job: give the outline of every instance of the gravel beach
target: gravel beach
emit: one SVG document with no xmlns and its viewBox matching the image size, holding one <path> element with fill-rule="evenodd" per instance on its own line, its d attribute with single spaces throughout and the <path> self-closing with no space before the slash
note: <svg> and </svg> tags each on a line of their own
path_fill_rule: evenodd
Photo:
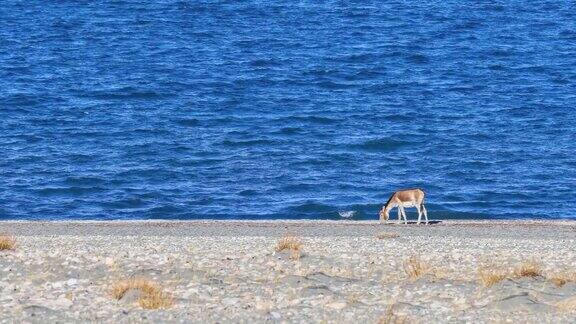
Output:
<svg viewBox="0 0 576 324">
<path fill-rule="evenodd" d="M 245 322 L 343 322 L 362 321 L 366 323 L 494 322 L 571 323 L 576 322 L 576 221 L 445 221 L 427 225 L 380 224 L 368 221 L 69 221 L 62 222 L 2 221 L 0 231 L 16 240 L 15 249 L 0 251 L 0 317 L 3 322 Z M 148 291 L 141 287 L 117 288 L 132 279 L 149 282 L 166 302 L 155 305 L 143 301 Z"/>
</svg>

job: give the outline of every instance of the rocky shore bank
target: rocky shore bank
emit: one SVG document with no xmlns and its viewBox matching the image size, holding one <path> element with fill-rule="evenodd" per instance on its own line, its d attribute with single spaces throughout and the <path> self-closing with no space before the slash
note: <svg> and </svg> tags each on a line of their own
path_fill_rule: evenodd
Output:
<svg viewBox="0 0 576 324">
<path fill-rule="evenodd" d="M 231 222 L 201 221 L 177 222 L 126 221 L 112 222 L 28 222 L 0 221 L 0 232 L 14 239 L 15 245 L 0 252 L 0 317 L 3 322 L 157 322 L 341 322 L 362 321 L 368 323 L 493 322 L 574 323 L 576 315 L 576 222 L 513 221 L 443 222 L 427 226 L 387 224 L 381 225 L 374 222 L 289 221 Z"/>
</svg>

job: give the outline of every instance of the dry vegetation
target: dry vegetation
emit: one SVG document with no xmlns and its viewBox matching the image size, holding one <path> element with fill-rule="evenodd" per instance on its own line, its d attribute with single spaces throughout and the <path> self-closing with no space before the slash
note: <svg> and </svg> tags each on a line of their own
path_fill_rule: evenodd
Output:
<svg viewBox="0 0 576 324">
<path fill-rule="evenodd" d="M 10 235 L 0 235 L 0 251 L 10 250 L 14 250 L 16 246 L 16 241 L 14 237 Z"/>
<path fill-rule="evenodd" d="M 562 271 L 564 272 L 558 272 L 550 275 L 548 278 L 550 280 L 557 286 L 560 287 L 570 282 L 575 283 L 576 283 L 576 272 Z"/>
<path fill-rule="evenodd" d="M 396 304 L 389 304 L 387 308 L 386 313 L 379 319 L 377 323 L 380 324 L 404 324 L 407 320 L 407 316 L 394 314 L 394 310 L 393 309 L 395 305 Z"/>
<path fill-rule="evenodd" d="M 279 240 L 275 249 L 276 252 L 280 252 L 286 250 L 290 252 L 290 259 L 295 260 L 299 260 L 301 256 L 303 249 L 303 244 L 299 239 L 294 236 L 287 235 Z"/>
<path fill-rule="evenodd" d="M 385 239 L 398 238 L 400 235 L 398 233 L 390 232 L 379 232 L 381 233 L 377 233 L 376 236 L 377 239 Z"/>
<path fill-rule="evenodd" d="M 556 303 L 556 307 L 561 311 L 568 312 L 576 312 L 576 295 L 572 297 L 568 298 Z"/>
<path fill-rule="evenodd" d="M 522 277 L 537 277 L 542 275 L 542 271 L 540 265 L 534 261 L 530 261 L 522 264 L 515 269 L 513 273 L 513 276 L 517 278 Z"/>
<path fill-rule="evenodd" d="M 430 271 L 430 267 L 419 258 L 415 256 L 411 256 L 411 257 L 407 259 L 404 263 L 404 269 L 406 274 L 411 280 L 415 280 L 419 278 Z"/>
<path fill-rule="evenodd" d="M 481 268 L 478 272 L 479 280 L 485 287 L 489 287 L 507 278 L 511 279 L 514 278 L 528 277 L 532 278 L 542 276 L 543 272 L 540 265 L 534 261 L 530 261 L 522 264 L 518 266 L 511 271 L 506 270 L 498 269 L 494 267 L 487 267 Z"/>
<path fill-rule="evenodd" d="M 112 295 L 115 299 L 120 300 L 132 289 L 139 291 L 139 297 L 138 302 L 140 306 L 146 309 L 151 309 L 168 308 L 172 306 L 173 300 L 171 296 L 163 291 L 159 285 L 146 279 L 140 278 L 130 278 L 132 279 L 123 280 L 115 283 L 112 289 Z"/>
<path fill-rule="evenodd" d="M 499 282 L 505 279 L 508 275 L 509 274 L 505 271 L 494 269 L 482 268 L 484 269 L 480 269 L 478 273 L 480 282 L 486 287 L 490 287 Z"/>
</svg>

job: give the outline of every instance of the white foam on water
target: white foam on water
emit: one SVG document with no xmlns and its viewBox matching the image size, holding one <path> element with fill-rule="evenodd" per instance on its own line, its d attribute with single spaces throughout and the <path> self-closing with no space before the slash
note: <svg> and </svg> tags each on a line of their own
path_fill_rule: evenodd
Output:
<svg viewBox="0 0 576 324">
<path fill-rule="evenodd" d="M 343 218 L 349 218 L 353 217 L 356 213 L 356 211 L 338 211 L 339 215 Z"/>
</svg>

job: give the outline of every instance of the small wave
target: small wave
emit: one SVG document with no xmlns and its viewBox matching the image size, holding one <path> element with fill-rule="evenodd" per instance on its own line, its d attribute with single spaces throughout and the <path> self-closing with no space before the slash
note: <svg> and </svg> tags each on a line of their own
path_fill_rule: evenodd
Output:
<svg viewBox="0 0 576 324">
<path fill-rule="evenodd" d="M 333 61 L 345 63 L 371 63 L 380 59 L 380 55 L 372 53 L 357 53 L 353 54 L 350 54 L 336 57 L 332 58 Z"/>
<path fill-rule="evenodd" d="M 284 127 L 278 132 L 285 135 L 291 135 L 298 134 L 300 131 L 301 133 L 301 128 L 295 127 Z"/>
<path fill-rule="evenodd" d="M 469 93 L 483 90 L 486 87 L 482 86 L 478 85 L 479 86 L 460 86 L 450 87 L 446 89 L 448 92 L 465 93 Z"/>
<path fill-rule="evenodd" d="M 338 213 L 340 217 L 345 218 L 352 218 L 358 213 L 355 211 L 339 211 Z"/>
<path fill-rule="evenodd" d="M 224 140 L 222 143 L 223 145 L 231 147 L 247 147 L 263 145 L 271 145 L 275 143 L 273 141 L 260 139 L 261 140 L 248 140 L 242 141 L 228 140 Z"/>
<path fill-rule="evenodd" d="M 381 138 L 379 139 L 375 139 L 366 141 L 360 144 L 354 144 L 353 147 L 359 149 L 367 151 L 389 151 L 398 149 L 409 145 L 414 144 L 413 142 L 398 140 L 387 138 Z"/>
<path fill-rule="evenodd" d="M 506 67 L 504 65 L 500 64 L 492 64 L 488 66 L 488 69 L 496 71 L 501 71 L 506 69 Z"/>
<path fill-rule="evenodd" d="M 560 38 L 565 39 L 576 39 L 576 31 L 572 30 L 563 30 L 558 34 Z"/>
<path fill-rule="evenodd" d="M 172 179 L 177 178 L 182 175 L 178 171 L 156 168 L 143 168 L 141 169 L 132 169 L 119 172 L 115 176 L 116 179 L 124 179 L 122 180 L 131 179 L 147 179 L 148 181 L 155 182 L 153 181 L 160 182 L 165 181 L 168 179 Z"/>
<path fill-rule="evenodd" d="M 154 207 L 146 211 L 143 211 L 143 217 L 150 219 L 177 219 L 181 218 L 185 211 L 185 209 L 181 207 L 177 206 L 169 205 L 160 206 Z"/>
<path fill-rule="evenodd" d="M 1 98 L 0 99 L 0 103 L 4 106 L 11 109 L 11 110 L 27 112 L 24 108 L 23 110 L 22 107 L 33 107 L 38 105 L 43 101 L 39 96 L 23 94 L 15 94 Z M 12 107 L 20 107 L 18 108 L 11 108 Z"/>
<path fill-rule="evenodd" d="M 271 67 L 280 65 L 277 61 L 268 59 L 258 59 L 251 61 L 249 64 L 254 67 Z"/>
<path fill-rule="evenodd" d="M 409 62 L 417 64 L 425 64 L 429 63 L 430 59 L 426 56 L 422 54 L 415 54 L 408 56 L 407 59 Z"/>
<path fill-rule="evenodd" d="M 192 159 L 187 159 L 179 160 L 177 164 L 177 165 L 182 166 L 210 166 L 217 165 L 224 162 L 227 162 L 227 159 L 211 158 L 190 158 Z"/>
<path fill-rule="evenodd" d="M 289 208 L 288 211 L 293 213 L 304 214 L 313 214 L 315 215 L 320 214 L 331 213 L 336 212 L 336 208 L 332 206 L 312 201 L 309 201 L 302 204 L 295 206 Z"/>
<path fill-rule="evenodd" d="M 428 208 L 428 215 L 429 219 L 441 219 L 439 220 L 449 219 L 494 219 L 498 218 L 498 215 L 494 215 L 482 213 L 465 212 L 455 211 L 439 211 Z"/>
<path fill-rule="evenodd" d="M 454 30 L 474 30 L 479 28 L 483 26 L 483 23 L 479 20 L 469 20 L 459 24 L 455 24 L 453 27 Z"/>
<path fill-rule="evenodd" d="M 200 123 L 198 119 L 193 118 L 190 118 L 186 119 L 179 119 L 174 121 L 179 125 L 187 127 L 198 126 Z"/>
<path fill-rule="evenodd" d="M 407 114 L 394 114 L 392 115 L 388 115 L 383 117 L 385 120 L 395 122 L 405 122 L 413 120 L 413 119 L 414 118 Z"/>
<path fill-rule="evenodd" d="M 334 160 L 327 158 L 322 159 L 316 158 L 310 158 L 312 159 L 307 159 L 299 161 L 295 161 L 290 164 L 292 166 L 318 166 L 329 165 L 334 163 Z"/>
<path fill-rule="evenodd" d="M 147 202 L 139 198 L 135 197 L 133 198 L 127 198 L 120 200 L 102 203 L 101 205 L 106 208 L 119 209 L 139 209 L 145 207 L 147 204 Z"/>
<path fill-rule="evenodd" d="M 240 196 L 247 197 L 254 196 L 255 196 L 259 193 L 255 190 L 248 189 L 238 192 L 239 197 Z"/>
<path fill-rule="evenodd" d="M 500 58 L 510 57 L 516 54 L 515 53 L 513 50 L 507 49 L 494 49 L 492 50 L 487 50 L 486 53 L 487 55 Z"/>
<path fill-rule="evenodd" d="M 342 120 L 335 118 L 324 117 L 318 116 L 292 116 L 288 119 L 300 122 L 304 122 L 318 124 L 335 124 L 340 122 Z"/>
<path fill-rule="evenodd" d="M 357 85 L 352 84 L 336 83 L 338 82 L 328 81 L 320 81 L 322 82 L 317 82 L 316 85 L 321 88 L 326 89 L 336 90 L 339 89 L 346 89 L 355 87 Z"/>
<path fill-rule="evenodd" d="M 506 8 L 504 5 L 498 4 L 489 3 L 485 5 L 478 8 L 486 11 L 498 12 L 502 12 L 506 10 Z"/>
<path fill-rule="evenodd" d="M 36 143 L 41 141 L 45 139 L 44 138 L 39 136 L 34 135 L 20 134 L 21 135 L 16 135 L 12 137 L 14 139 L 23 140 L 28 143 Z"/>
<path fill-rule="evenodd" d="M 78 95 L 81 97 L 87 97 L 96 99 L 101 100 L 115 100 L 138 99 L 154 99 L 162 97 L 160 94 L 154 91 L 149 91 L 136 89 L 131 87 L 122 88 L 108 91 L 95 91 L 85 94 Z"/>
<path fill-rule="evenodd" d="M 346 77 L 346 80 L 352 81 L 361 80 L 372 80 L 376 79 L 385 75 L 386 74 L 382 72 L 377 70 L 371 69 L 362 69 L 354 74 Z"/>
<path fill-rule="evenodd" d="M 285 186 L 280 187 L 276 190 L 279 192 L 287 192 L 291 193 L 300 192 L 309 192 L 314 190 L 317 188 L 317 184 L 302 183 L 299 183 L 295 184 L 289 184 Z"/>
<path fill-rule="evenodd" d="M 87 194 L 91 194 L 105 191 L 105 189 L 98 187 L 50 187 L 48 188 L 44 188 L 35 190 L 36 193 L 41 196 L 51 197 L 52 196 L 79 196 Z"/>
<path fill-rule="evenodd" d="M 101 185 L 105 183 L 105 180 L 99 177 L 85 176 L 72 176 L 72 177 L 65 178 L 64 183 L 71 186 L 88 186 Z"/>
</svg>

